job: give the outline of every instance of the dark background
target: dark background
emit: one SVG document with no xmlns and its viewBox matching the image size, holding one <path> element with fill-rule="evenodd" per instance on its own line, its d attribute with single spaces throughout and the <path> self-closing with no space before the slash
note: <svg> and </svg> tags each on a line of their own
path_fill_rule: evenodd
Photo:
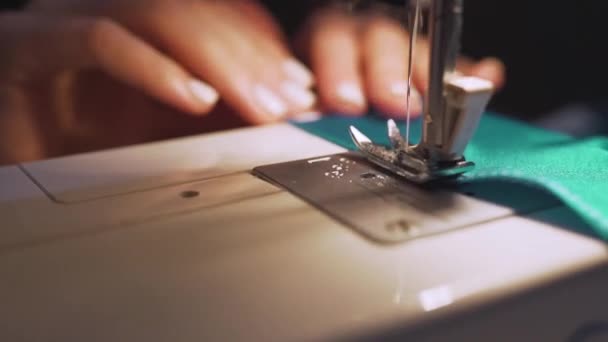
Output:
<svg viewBox="0 0 608 342">
<path fill-rule="evenodd" d="M 608 11 L 608 2 L 597 0 L 579 0 L 575 1 L 551 0 L 517 1 L 475 0 L 465 0 L 465 23 L 463 41 L 463 52 L 471 57 L 496 56 L 507 64 L 507 85 L 494 99 L 491 108 L 497 111 L 526 119 L 534 119 L 572 103 L 583 103 L 594 108 L 607 108 L 605 79 L 608 74 L 608 55 L 604 46 L 608 27 L 606 15 Z M 292 29 L 303 19 L 306 8 L 320 1 L 290 0 L 265 0 L 287 29 Z M 0 0 L 0 6 L 5 8 L 19 8 L 25 1 L 12 0 Z M 390 0 L 385 2 L 402 2 Z"/>
</svg>

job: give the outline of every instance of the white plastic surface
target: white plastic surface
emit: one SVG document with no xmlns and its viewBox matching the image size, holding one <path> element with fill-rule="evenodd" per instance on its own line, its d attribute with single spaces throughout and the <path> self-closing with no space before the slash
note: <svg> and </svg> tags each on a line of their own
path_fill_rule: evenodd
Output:
<svg viewBox="0 0 608 342">
<path fill-rule="evenodd" d="M 28 164 L 23 166 L 58 202 L 70 203 L 110 196 L 211 178 L 231 173 L 251 170 L 255 166 L 342 152 L 344 149 L 287 124 L 241 129 L 232 131 L 112 150 Z"/>
<path fill-rule="evenodd" d="M 558 283 L 591 268 L 607 266 L 608 252 L 604 243 L 581 234 L 522 217 L 510 217 L 390 247 L 375 244 L 293 196 L 242 171 L 252 165 L 337 152 L 342 149 L 296 130 L 292 142 L 274 145 L 258 158 L 249 148 L 271 131 L 291 134 L 292 128 L 279 127 L 246 130 L 247 141 L 217 135 L 138 147 L 27 165 L 28 170 L 53 194 L 73 204 L 53 202 L 18 167 L 0 168 L 0 280 L 0 341 L 101 341 L 251 341 L 326 340 L 361 337 L 372 339 L 396 328 L 416 333 L 417 341 L 476 341 L 478 329 L 474 322 L 494 322 L 492 341 L 561 341 L 584 321 L 608 318 L 607 306 L 601 302 L 607 286 L 588 286 L 561 300 L 549 291 L 506 309 L 496 304 L 547 284 Z M 195 146 L 217 152 L 216 161 L 176 161 L 181 153 L 189 159 Z M 576 307 L 577 316 L 563 314 L 554 308 L 586 302 L 588 311 Z M 481 306 L 496 310 L 490 315 L 465 319 L 465 313 Z M 528 334 L 508 323 L 536 322 L 537 329 Z M 114 166 L 127 163 L 126 173 L 113 178 Z M 130 159 L 147 154 L 155 157 L 143 164 Z M 78 177 L 69 178 L 68 167 L 79 167 Z M 198 196 L 183 198 L 184 191 L 198 191 Z M 428 324 L 431 329 L 423 333 L 416 331 Z M 147 177 L 139 181 L 138 170 Z M 463 323 L 446 324 L 461 319 Z"/>
</svg>

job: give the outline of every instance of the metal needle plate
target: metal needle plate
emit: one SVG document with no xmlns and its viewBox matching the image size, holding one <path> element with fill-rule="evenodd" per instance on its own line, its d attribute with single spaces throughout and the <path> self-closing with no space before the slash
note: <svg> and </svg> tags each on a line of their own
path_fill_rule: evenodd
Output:
<svg viewBox="0 0 608 342">
<path fill-rule="evenodd" d="M 419 186 L 406 181 L 372 164 L 358 153 L 346 153 L 323 157 L 258 167 L 254 169 L 254 174 L 295 194 L 332 217 L 372 240 L 382 243 L 397 243 L 428 235 L 440 233 L 511 215 L 515 213 L 513 209 L 445 190 Z M 518 210 L 528 211 L 538 203 L 531 203 Z"/>
</svg>

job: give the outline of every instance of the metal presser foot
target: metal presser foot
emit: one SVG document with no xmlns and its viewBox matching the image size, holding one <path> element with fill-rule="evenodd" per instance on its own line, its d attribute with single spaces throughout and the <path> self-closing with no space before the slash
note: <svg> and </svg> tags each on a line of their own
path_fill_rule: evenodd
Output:
<svg viewBox="0 0 608 342">
<path fill-rule="evenodd" d="M 439 120 L 433 118 L 427 114 L 425 120 L 422 141 L 416 145 L 409 145 L 401 134 L 394 120 L 387 121 L 389 139 L 392 145 L 388 147 L 373 142 L 354 126 L 350 126 L 350 134 L 353 141 L 366 158 L 375 164 L 415 183 L 424 183 L 435 180 L 455 177 L 473 169 L 475 165 L 472 161 L 467 161 L 463 154 L 465 149 L 476 130 L 484 109 L 492 94 L 493 86 L 489 81 L 471 77 L 454 76 L 452 80 L 446 82 L 445 115 Z M 441 144 L 437 144 L 433 138 L 441 138 Z M 437 126 L 442 129 L 438 130 L 433 125 Z"/>
<path fill-rule="evenodd" d="M 429 7 L 429 33 L 428 38 L 431 46 L 428 90 L 425 98 L 423 131 L 420 143 L 409 147 L 394 121 L 388 120 L 388 133 L 392 147 L 387 147 L 373 143 L 370 139 L 354 127 L 350 128 L 351 137 L 361 152 L 373 163 L 415 183 L 423 183 L 439 179 L 452 178 L 474 169 L 474 163 L 466 160 L 463 153 L 476 130 L 482 114 L 493 92 L 493 86 L 491 82 L 479 78 L 462 76 L 455 71 L 462 21 L 463 0 L 432 0 L 423 2 Z"/>
<path fill-rule="evenodd" d="M 393 173 L 403 177 L 415 183 L 425 183 L 434 180 L 454 177 L 474 169 L 474 163 L 467 161 L 463 157 L 456 160 L 442 161 L 434 161 L 430 159 L 428 154 L 418 146 L 414 146 L 406 147 L 405 141 L 401 134 L 394 120 L 388 120 L 388 133 L 392 146 L 389 148 L 374 143 L 354 126 L 350 126 L 350 131 L 351 137 L 358 148 L 368 160 L 381 167 Z"/>
</svg>

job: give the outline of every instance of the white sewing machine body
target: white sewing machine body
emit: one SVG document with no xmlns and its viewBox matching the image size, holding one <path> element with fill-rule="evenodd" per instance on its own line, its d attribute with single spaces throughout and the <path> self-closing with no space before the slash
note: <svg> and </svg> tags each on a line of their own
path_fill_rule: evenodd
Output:
<svg viewBox="0 0 608 342">
<path fill-rule="evenodd" d="M 520 217 L 492 203 L 502 218 L 402 243 L 383 245 L 368 239 L 291 194 L 250 174 L 256 166 L 345 152 L 342 148 L 287 124 L 220 133 L 15 166 L 0 168 L 0 341 L 147 341 L 354 340 L 478 341 L 564 341 L 587 323 L 607 319 L 608 252 L 605 243 L 575 232 L 553 226 L 543 220 L 568 212 L 559 206 Z"/>
</svg>

